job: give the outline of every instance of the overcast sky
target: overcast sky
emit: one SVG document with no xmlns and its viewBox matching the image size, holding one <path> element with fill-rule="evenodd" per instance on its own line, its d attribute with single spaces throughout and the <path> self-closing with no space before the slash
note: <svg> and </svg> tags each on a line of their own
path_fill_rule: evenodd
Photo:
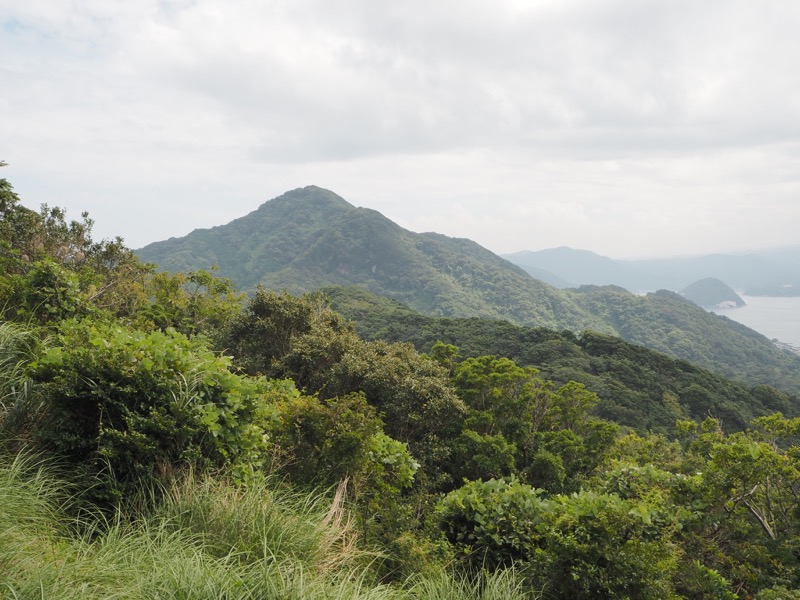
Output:
<svg viewBox="0 0 800 600">
<path fill-rule="evenodd" d="M 333 190 L 354 205 L 372 208 L 409 229 L 470 238 L 498 253 L 569 246 L 620 258 L 727 251 L 800 244 L 800 2 L 793 0 L 409 0 L 394 2 L 359 0 L 0 0 L 0 158 L 10 164 L 0 171 L 32 209 L 43 202 L 65 207 L 74 218 L 86 209 L 95 220 L 95 238 L 122 236 L 131 248 L 231 221 L 290 189 L 313 184 Z"/>
</svg>

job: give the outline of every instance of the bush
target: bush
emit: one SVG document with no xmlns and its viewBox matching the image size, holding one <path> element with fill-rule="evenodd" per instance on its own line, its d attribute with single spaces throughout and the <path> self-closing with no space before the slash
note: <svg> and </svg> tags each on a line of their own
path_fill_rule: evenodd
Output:
<svg viewBox="0 0 800 600">
<path fill-rule="evenodd" d="M 437 507 L 439 523 L 448 540 L 460 550 L 463 562 L 470 570 L 485 568 L 490 570 L 515 565 L 524 570 L 533 586 L 545 590 L 547 597 L 568 599 L 621 598 L 627 597 L 661 599 L 676 597 L 671 583 L 677 567 L 677 551 L 671 542 L 671 524 L 657 507 L 642 502 L 622 499 L 615 495 L 586 492 L 543 499 L 540 491 L 516 481 L 491 480 L 472 482 L 446 496 Z"/>
<path fill-rule="evenodd" d="M 274 416 L 271 399 L 293 389 L 284 383 L 237 376 L 229 371 L 229 360 L 208 350 L 202 341 L 192 340 L 173 331 L 147 333 L 105 323 L 66 322 L 55 345 L 44 352 L 33 368 L 33 379 L 44 387 L 46 417 L 37 439 L 64 459 L 80 475 L 103 481 L 91 494 L 102 504 L 117 502 L 132 483 L 166 479 L 191 466 L 200 471 L 230 465 L 237 480 L 245 480 L 251 470 L 261 468 L 269 454 L 264 425 Z"/>
</svg>

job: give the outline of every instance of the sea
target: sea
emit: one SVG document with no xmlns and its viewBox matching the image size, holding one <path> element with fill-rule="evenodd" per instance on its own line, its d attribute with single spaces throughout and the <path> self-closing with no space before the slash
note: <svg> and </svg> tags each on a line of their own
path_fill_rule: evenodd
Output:
<svg viewBox="0 0 800 600">
<path fill-rule="evenodd" d="M 769 297 L 740 295 L 747 305 L 737 308 L 714 308 L 711 312 L 728 317 L 764 335 L 770 339 L 778 341 L 800 349 L 800 297 Z"/>
</svg>

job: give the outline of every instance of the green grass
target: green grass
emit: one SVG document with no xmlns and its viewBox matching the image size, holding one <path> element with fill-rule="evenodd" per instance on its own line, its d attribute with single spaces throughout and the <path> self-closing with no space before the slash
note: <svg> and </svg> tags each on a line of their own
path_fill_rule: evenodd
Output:
<svg viewBox="0 0 800 600">
<path fill-rule="evenodd" d="M 141 511 L 134 517 L 118 514 L 111 522 L 95 515 L 69 519 L 67 487 L 51 475 L 46 467 L 30 458 L 18 458 L 0 463 L 0 599 L 196 599 L 377 600 L 514 600 L 528 598 L 512 572 L 477 579 L 455 578 L 443 572 L 435 576 L 415 579 L 403 585 L 387 586 L 375 581 L 377 555 L 359 549 L 344 506 L 342 489 L 332 496 L 292 491 L 270 479 L 244 489 L 216 479 L 187 480 L 168 489 L 155 508 Z"/>
</svg>

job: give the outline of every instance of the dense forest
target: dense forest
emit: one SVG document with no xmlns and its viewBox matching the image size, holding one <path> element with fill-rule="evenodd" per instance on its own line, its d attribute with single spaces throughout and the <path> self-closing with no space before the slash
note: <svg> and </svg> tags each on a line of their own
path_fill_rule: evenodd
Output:
<svg viewBox="0 0 800 600">
<path fill-rule="evenodd" d="M 487 354 L 508 358 L 523 366 L 535 366 L 543 377 L 560 385 L 573 381 L 579 382 L 598 395 L 599 402 L 594 414 L 642 432 L 672 433 L 676 419 L 701 419 L 711 416 L 719 420 L 725 430 L 741 430 L 755 417 L 778 411 L 793 417 L 799 406 L 796 397 L 764 384 L 754 386 L 728 379 L 680 359 L 627 342 L 617 337 L 589 330 L 576 334 L 570 331 L 525 327 L 502 321 L 427 317 L 416 312 L 396 301 L 374 295 L 358 288 L 329 287 L 322 290 L 333 308 L 353 322 L 359 334 L 366 339 L 410 343 L 421 352 L 426 352 L 439 341 L 459 347 L 460 356 L 472 358 Z"/>
<path fill-rule="evenodd" d="M 751 387 L 604 333 L 527 328 L 498 320 L 427 318 L 399 303 L 341 288 L 299 295 L 259 288 L 245 297 L 229 281 L 205 270 L 169 273 L 143 262 L 119 240 L 94 241 L 88 214 L 72 222 L 60 208 L 26 209 L 5 179 L 0 179 L 0 598 L 395 598 L 399 599 L 800 598 L 800 471 L 798 397 L 763 384 Z"/>
</svg>

